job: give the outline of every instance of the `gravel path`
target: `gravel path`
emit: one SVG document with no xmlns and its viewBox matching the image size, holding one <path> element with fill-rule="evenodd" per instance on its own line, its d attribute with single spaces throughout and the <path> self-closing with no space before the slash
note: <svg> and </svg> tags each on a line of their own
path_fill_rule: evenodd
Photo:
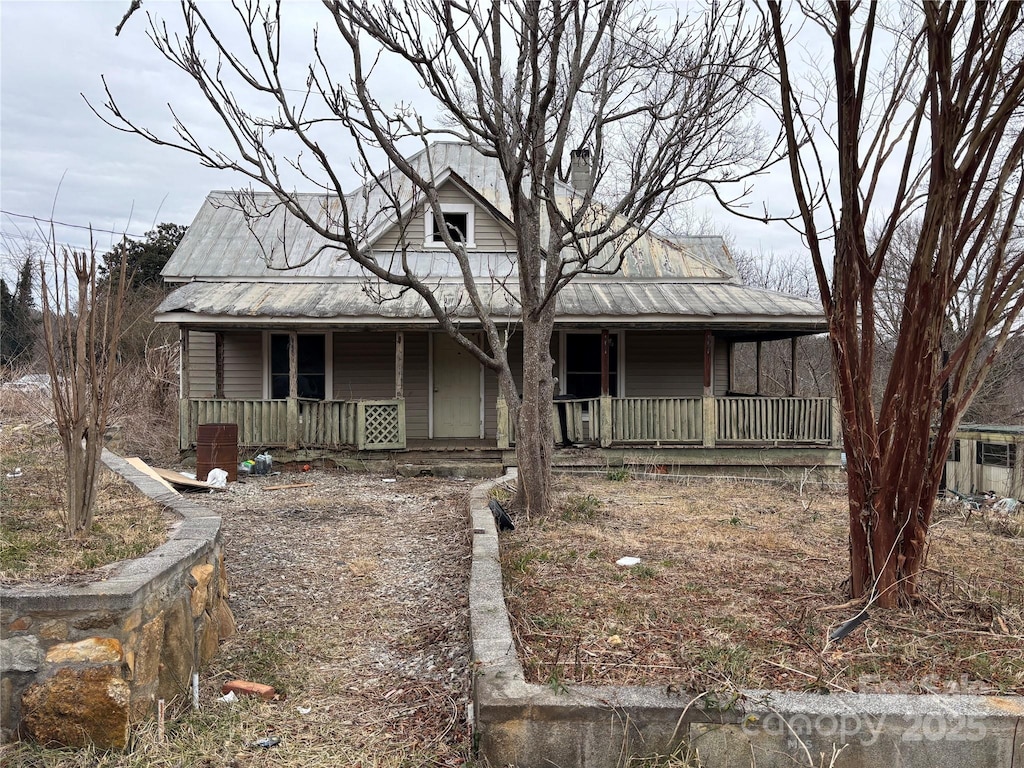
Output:
<svg viewBox="0 0 1024 768">
<path fill-rule="evenodd" d="M 251 737 L 272 736 L 282 739 L 268 764 L 459 765 L 467 759 L 469 682 L 468 581 L 470 551 L 466 519 L 469 482 L 420 478 L 387 478 L 332 469 L 252 478 L 201 500 L 223 517 L 231 605 L 238 624 L 238 635 L 225 642 L 204 683 L 204 696 L 215 697 L 223 680 L 238 677 L 274 685 L 287 699 L 245 711 L 239 740 L 220 753 L 221 758 Z M 310 486 L 272 491 L 266 487 L 300 483 Z"/>
</svg>

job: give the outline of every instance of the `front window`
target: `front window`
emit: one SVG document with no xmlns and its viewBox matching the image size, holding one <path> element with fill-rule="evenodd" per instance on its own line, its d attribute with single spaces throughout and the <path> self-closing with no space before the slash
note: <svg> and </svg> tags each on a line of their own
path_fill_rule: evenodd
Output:
<svg viewBox="0 0 1024 768">
<path fill-rule="evenodd" d="M 566 333 L 565 338 L 565 394 L 578 399 L 595 398 L 601 396 L 601 351 L 602 335 L 598 333 Z M 618 397 L 618 336 L 614 333 L 609 335 L 609 394 L 614 397 Z"/>
<path fill-rule="evenodd" d="M 298 397 L 304 399 L 324 400 L 326 396 L 326 383 L 325 366 L 326 360 L 325 334 L 299 334 L 297 351 Z M 270 341 L 270 365 L 271 399 L 286 399 L 289 395 L 289 365 L 288 334 L 272 334 Z"/>
<path fill-rule="evenodd" d="M 470 204 L 442 204 L 441 218 L 436 216 L 428 205 L 424 215 L 425 245 L 434 247 L 445 246 L 442 233 L 445 229 L 453 241 L 469 247 L 474 247 L 475 230 L 474 213 L 474 206 Z"/>
<path fill-rule="evenodd" d="M 464 243 L 468 241 L 468 217 L 467 213 L 448 212 L 442 213 L 443 223 L 435 216 L 433 220 L 433 242 L 438 243 L 443 243 L 442 227 L 442 223 L 447 230 L 450 237 L 454 242 L 460 243 Z"/>
</svg>

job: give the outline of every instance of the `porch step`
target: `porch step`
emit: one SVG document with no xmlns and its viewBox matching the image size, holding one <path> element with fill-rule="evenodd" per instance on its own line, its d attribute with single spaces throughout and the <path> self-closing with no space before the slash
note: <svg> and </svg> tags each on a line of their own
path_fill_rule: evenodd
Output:
<svg viewBox="0 0 1024 768">
<path fill-rule="evenodd" d="M 499 477 L 504 473 L 504 468 L 501 462 L 481 461 L 461 461 L 445 462 L 432 461 L 421 463 L 397 463 L 396 468 L 398 474 L 404 477 L 411 477 L 423 475 L 437 477 L 458 477 L 480 479 L 487 479 Z"/>
<path fill-rule="evenodd" d="M 393 453 L 395 460 L 400 463 L 432 465 L 436 463 L 445 463 L 456 464 L 472 462 L 480 462 L 501 463 L 503 456 L 503 451 L 496 449 L 460 449 L 425 450 L 421 449 L 410 449 Z"/>
</svg>

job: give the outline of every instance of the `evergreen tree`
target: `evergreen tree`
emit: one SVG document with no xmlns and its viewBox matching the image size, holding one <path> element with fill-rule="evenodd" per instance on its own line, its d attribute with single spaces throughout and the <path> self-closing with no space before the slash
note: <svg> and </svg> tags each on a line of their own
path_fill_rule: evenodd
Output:
<svg viewBox="0 0 1024 768">
<path fill-rule="evenodd" d="M 25 259 L 19 272 L 19 276 L 13 293 L 5 281 L 0 280 L 0 364 L 6 367 L 27 361 L 34 350 L 36 325 L 34 309 L 35 305 L 33 294 L 33 269 L 31 255 Z"/>
<path fill-rule="evenodd" d="M 161 287 L 160 272 L 184 235 L 187 226 L 165 222 L 158 225 L 156 229 L 146 232 L 144 241 L 126 238 L 103 257 L 103 263 L 99 268 L 100 275 L 105 280 L 116 281 L 122 258 L 126 259 L 127 272 L 131 288 L 152 287 Z"/>
</svg>

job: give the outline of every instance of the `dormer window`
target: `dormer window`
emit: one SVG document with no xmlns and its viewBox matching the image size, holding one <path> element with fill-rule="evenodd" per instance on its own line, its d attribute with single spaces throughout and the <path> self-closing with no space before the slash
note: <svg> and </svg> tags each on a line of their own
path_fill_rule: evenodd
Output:
<svg viewBox="0 0 1024 768">
<path fill-rule="evenodd" d="M 450 237 L 454 242 L 462 244 L 468 248 L 475 247 L 474 236 L 474 206 L 470 204 L 441 204 L 442 212 L 441 217 L 436 217 L 428 206 L 424 214 L 425 236 L 425 246 L 430 247 L 444 247 L 442 228 L 446 229 Z"/>
</svg>

